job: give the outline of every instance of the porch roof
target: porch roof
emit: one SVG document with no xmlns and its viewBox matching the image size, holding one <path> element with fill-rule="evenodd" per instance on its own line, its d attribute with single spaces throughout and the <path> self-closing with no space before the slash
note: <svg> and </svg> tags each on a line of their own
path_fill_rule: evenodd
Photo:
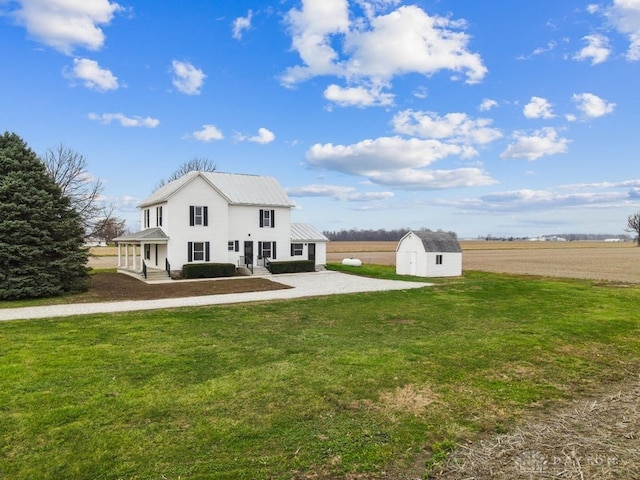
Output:
<svg viewBox="0 0 640 480">
<path fill-rule="evenodd" d="M 150 228 L 141 231 L 120 236 L 112 240 L 118 243 L 166 243 L 170 239 L 161 228 Z"/>
</svg>

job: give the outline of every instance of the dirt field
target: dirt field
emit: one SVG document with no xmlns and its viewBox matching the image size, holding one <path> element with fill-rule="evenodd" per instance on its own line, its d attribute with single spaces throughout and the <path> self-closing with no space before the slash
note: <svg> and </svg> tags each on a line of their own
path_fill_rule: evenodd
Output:
<svg viewBox="0 0 640 480">
<path fill-rule="evenodd" d="M 463 252 L 463 270 L 476 270 L 503 273 L 509 273 L 601 280 L 625 283 L 640 283 L 640 249 L 633 243 L 581 242 L 505 242 L 461 241 Z M 394 265 L 396 242 L 330 242 L 328 248 L 328 262 L 339 263 L 345 258 L 358 258 L 364 263 L 388 265 Z"/>
</svg>

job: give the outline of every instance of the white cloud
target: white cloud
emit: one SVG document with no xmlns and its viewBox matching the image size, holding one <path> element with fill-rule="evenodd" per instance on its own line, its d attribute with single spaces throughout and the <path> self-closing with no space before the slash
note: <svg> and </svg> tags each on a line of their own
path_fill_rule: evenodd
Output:
<svg viewBox="0 0 640 480">
<path fill-rule="evenodd" d="M 320 185 L 314 184 L 301 187 L 291 188 L 287 189 L 287 194 L 292 197 L 329 197 L 340 201 L 357 202 L 365 202 L 385 200 L 394 196 L 393 192 L 357 192 L 354 187 L 327 185 Z"/>
<path fill-rule="evenodd" d="M 533 96 L 528 104 L 524 106 L 523 112 L 524 116 L 531 119 L 538 118 L 542 118 L 547 119 L 555 117 L 552 110 L 552 105 L 546 99 L 539 97 Z"/>
<path fill-rule="evenodd" d="M 422 138 L 445 139 L 451 142 L 468 145 L 489 143 L 502 137 L 500 130 L 490 127 L 492 120 L 483 118 L 471 119 L 464 113 L 450 113 L 441 117 L 433 112 L 414 111 L 410 109 L 396 113 L 392 121 L 395 132 L 412 136 L 418 136 Z"/>
<path fill-rule="evenodd" d="M 396 1 L 359 2 L 370 7 L 365 9 L 366 18 L 354 18 L 351 23 L 347 0 L 304 0 L 302 9 L 289 10 L 286 20 L 290 28 L 293 49 L 297 51 L 303 64 L 288 68 L 281 79 L 284 85 L 290 86 L 318 75 L 333 75 L 345 78 L 352 82 L 361 81 L 369 85 L 385 85 L 395 76 L 410 73 L 419 73 L 429 76 L 444 70 L 452 71 L 456 76 L 463 74 L 468 84 L 481 81 L 487 71 L 480 56 L 467 50 L 470 37 L 462 31 L 465 22 L 429 15 L 418 6 L 402 6 L 387 14 L 375 15 L 380 11 L 396 5 Z M 339 51 L 335 50 L 339 46 L 343 48 Z"/>
<path fill-rule="evenodd" d="M 562 208 L 569 208 L 590 206 L 600 208 L 615 208 L 626 205 L 633 206 L 637 197 L 636 189 L 640 186 L 640 179 L 620 182 L 609 182 L 561 185 L 545 190 L 537 190 L 525 189 L 491 193 L 480 197 L 474 202 L 467 204 L 472 210 L 496 212 L 507 212 L 533 210 L 556 210 Z"/>
<path fill-rule="evenodd" d="M 498 106 L 498 102 L 492 99 L 486 98 L 481 102 L 481 103 L 478 108 L 481 111 L 488 111 Z"/>
<path fill-rule="evenodd" d="M 241 40 L 245 30 L 249 30 L 251 28 L 251 24 L 253 13 L 250 9 L 246 17 L 239 17 L 234 20 L 233 27 L 233 31 L 232 35 L 235 40 Z"/>
<path fill-rule="evenodd" d="M 608 38 L 602 35 L 596 34 L 583 37 L 583 40 L 588 44 L 573 57 L 573 58 L 577 60 L 591 60 L 591 64 L 594 65 L 605 62 L 611 53 L 611 51 Z"/>
<path fill-rule="evenodd" d="M 209 124 L 204 124 L 201 130 L 193 132 L 192 137 L 199 141 L 205 142 L 209 142 L 213 140 L 221 140 L 224 138 L 223 134 L 215 125 Z"/>
<path fill-rule="evenodd" d="M 429 189 L 487 185 L 494 182 L 487 174 L 476 168 L 465 168 L 450 170 L 426 170 L 435 161 L 451 156 L 462 156 L 468 153 L 468 149 L 463 146 L 444 143 L 436 140 L 405 139 L 396 136 L 365 140 L 351 145 L 315 144 L 306 153 L 308 162 L 313 167 L 337 171 L 346 174 L 362 176 L 374 183 L 410 189 Z"/>
<path fill-rule="evenodd" d="M 630 43 L 627 53 L 628 60 L 633 61 L 640 60 L 640 0 L 614 0 L 613 4 L 607 9 L 606 15 L 620 33 L 627 35 Z"/>
<path fill-rule="evenodd" d="M 349 26 L 349 16 L 347 0 L 305 0 L 301 9 L 291 9 L 285 19 L 289 26 L 292 39 L 292 46 L 298 52 L 304 65 L 288 68 L 281 81 L 289 86 L 317 75 L 336 74 L 341 70 L 334 62 L 339 56 L 331 45 L 330 35 L 347 33 Z"/>
<path fill-rule="evenodd" d="M 354 29 L 345 41 L 345 51 L 351 55 L 348 64 L 348 70 L 350 74 L 388 80 L 397 75 L 412 73 L 421 73 L 425 75 L 432 75 L 442 70 L 447 70 L 465 74 L 467 83 L 477 83 L 488 73 L 479 55 L 468 51 L 467 46 L 470 38 L 467 34 L 454 30 L 462 28 L 463 24 L 444 17 L 430 16 L 423 10 L 416 6 L 403 6 L 389 14 L 376 17 L 372 21 L 370 30 Z"/>
<path fill-rule="evenodd" d="M 190 95 L 199 95 L 206 75 L 202 71 L 191 64 L 192 63 L 173 60 L 172 63 L 172 73 L 174 74 L 173 85 L 182 93 Z"/>
<path fill-rule="evenodd" d="M 507 149 L 499 156 L 504 159 L 524 158 L 530 161 L 535 160 L 543 156 L 564 153 L 567 151 L 570 140 L 558 136 L 555 128 L 547 127 L 533 133 L 533 135 L 528 135 L 522 132 L 514 132 L 515 142 L 509 145 Z"/>
<path fill-rule="evenodd" d="M 378 88 L 368 89 L 364 87 L 357 87 L 343 88 L 337 85 L 333 84 L 327 87 L 324 92 L 324 97 L 328 100 L 333 102 L 341 106 L 355 106 L 359 107 L 380 106 L 388 106 L 393 104 L 394 99 L 394 95 L 389 93 L 384 93 Z"/>
<path fill-rule="evenodd" d="M 250 136 L 239 133 L 235 133 L 235 140 L 239 142 L 247 141 L 250 142 L 262 144 L 267 144 L 273 142 L 275 139 L 275 134 L 266 128 L 262 127 L 258 129 L 258 135 Z"/>
<path fill-rule="evenodd" d="M 492 185 L 498 183 L 480 168 L 459 168 L 450 170 L 434 170 L 402 169 L 390 172 L 374 172 L 369 177 L 371 181 L 381 185 L 409 190 L 428 190 L 462 188 L 467 188 Z"/>
<path fill-rule="evenodd" d="M 104 33 L 100 27 L 109 24 L 116 13 L 123 9 L 117 3 L 106 0 L 19 0 L 21 8 L 13 13 L 14 17 L 25 26 L 29 34 L 36 40 L 65 54 L 71 54 L 75 48 L 80 47 L 92 50 L 98 50 L 103 46 L 105 39 Z"/>
<path fill-rule="evenodd" d="M 68 78 L 82 80 L 86 88 L 103 92 L 110 90 L 114 90 L 119 88 L 118 79 L 114 76 L 110 70 L 101 68 L 96 61 L 84 58 L 75 58 L 73 69 L 67 73 Z"/>
<path fill-rule="evenodd" d="M 138 127 L 155 128 L 160 124 L 160 120 L 149 117 L 141 117 L 137 116 L 133 117 L 128 117 L 121 113 L 109 113 L 101 114 L 89 113 L 88 118 L 92 120 L 98 121 L 104 124 L 109 124 L 114 121 L 119 122 L 122 127 Z"/>
<path fill-rule="evenodd" d="M 586 117 L 595 118 L 603 116 L 612 112 L 616 105 L 615 103 L 607 102 L 603 99 L 591 93 L 583 93 L 579 94 L 574 94 L 571 99 L 576 103 L 577 107 Z"/>
<path fill-rule="evenodd" d="M 258 135 L 254 136 L 248 138 L 248 141 L 261 144 L 267 144 L 273 142 L 275 139 L 275 134 L 266 128 L 263 127 L 258 129 Z"/>
</svg>

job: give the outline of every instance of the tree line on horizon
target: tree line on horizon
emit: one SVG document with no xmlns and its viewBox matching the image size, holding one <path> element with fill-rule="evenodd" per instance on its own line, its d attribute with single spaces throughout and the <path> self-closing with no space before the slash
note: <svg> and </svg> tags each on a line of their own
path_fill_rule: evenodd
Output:
<svg viewBox="0 0 640 480">
<path fill-rule="evenodd" d="M 388 230 L 384 229 L 352 229 L 336 231 L 323 231 L 323 234 L 331 241 L 398 241 L 410 231 L 419 231 L 436 232 L 427 228 L 414 229 L 404 228 Z M 447 233 L 457 239 L 457 234 L 451 231 L 445 232 L 441 229 L 436 231 Z"/>
</svg>

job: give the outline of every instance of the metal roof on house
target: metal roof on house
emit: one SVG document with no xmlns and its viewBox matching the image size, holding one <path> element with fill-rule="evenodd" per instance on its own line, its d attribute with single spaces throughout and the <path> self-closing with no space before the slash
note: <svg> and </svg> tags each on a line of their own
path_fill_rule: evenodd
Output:
<svg viewBox="0 0 640 480">
<path fill-rule="evenodd" d="M 139 207 L 144 207 L 164 202 L 177 192 L 188 185 L 194 179 L 199 176 L 205 180 L 231 204 L 242 205 L 255 205 L 292 207 L 294 205 L 282 187 L 274 177 L 243 174 L 237 174 L 217 172 L 204 172 L 192 171 L 182 177 L 163 186 L 142 202 Z"/>
<path fill-rule="evenodd" d="M 462 252 L 460 245 L 456 238 L 451 234 L 444 232 L 418 231 L 413 232 L 419 239 L 420 237 L 426 252 L 453 252 L 455 253 Z"/>
<path fill-rule="evenodd" d="M 150 228 L 141 231 L 120 236 L 113 239 L 113 241 L 118 242 L 151 242 L 149 241 L 158 242 L 165 242 L 169 240 L 169 237 L 165 234 L 163 230 L 159 228 Z"/>
<path fill-rule="evenodd" d="M 291 223 L 291 231 L 290 238 L 292 242 L 328 242 L 329 240 L 325 235 L 320 232 L 315 228 L 309 224 L 295 223 Z"/>
</svg>

